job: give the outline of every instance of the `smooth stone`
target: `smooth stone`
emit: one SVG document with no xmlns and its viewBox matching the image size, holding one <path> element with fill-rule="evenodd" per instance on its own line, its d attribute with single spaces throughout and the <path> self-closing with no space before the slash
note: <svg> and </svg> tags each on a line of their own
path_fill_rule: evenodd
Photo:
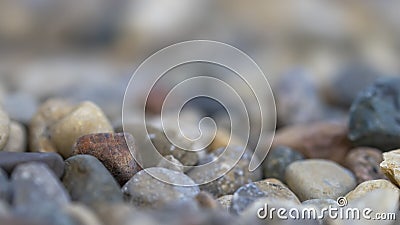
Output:
<svg viewBox="0 0 400 225">
<path fill-rule="evenodd" d="M 233 198 L 233 195 L 226 195 L 219 197 L 217 200 L 221 206 L 226 212 L 230 212 Z"/>
<path fill-rule="evenodd" d="M 282 146 L 286 146 L 298 151 L 303 154 L 307 158 L 311 158 L 328 159 L 340 163 L 342 163 L 349 150 L 352 149 L 352 143 L 347 139 L 348 129 L 346 123 L 320 122 L 304 125 L 299 125 L 283 128 L 278 131 L 274 139 L 272 147 Z"/>
<path fill-rule="evenodd" d="M 3 111 L 0 107 L 0 150 L 2 150 L 6 144 L 8 140 L 10 131 L 10 121 L 9 116 L 5 113 L 7 112 Z"/>
<path fill-rule="evenodd" d="M 72 155 L 73 146 L 78 138 L 84 135 L 95 133 L 108 133 L 113 132 L 113 128 L 107 118 L 102 111 L 98 106 L 91 102 L 82 102 L 71 110 L 68 114 L 54 124 L 50 126 L 50 131 L 51 135 L 50 139 L 55 145 L 58 152 L 65 158 L 67 158 Z"/>
<path fill-rule="evenodd" d="M 64 185 L 70 194 L 72 200 L 80 202 L 90 207 L 103 202 L 112 203 L 118 203 L 123 201 L 123 196 L 119 186 L 115 179 L 98 159 L 90 155 L 77 155 L 67 159 L 65 162 L 65 172 L 62 181 Z"/>
<path fill-rule="evenodd" d="M 197 184 L 201 184 L 199 188 L 212 194 L 216 197 L 232 194 L 239 188 L 244 185 L 253 181 L 260 180 L 262 177 L 261 167 L 252 172 L 249 171 L 249 164 L 252 156 L 250 151 L 246 150 L 242 156 L 243 147 L 231 147 L 227 149 L 221 148 L 207 155 L 201 162 L 203 166 L 199 166 L 192 169 L 188 172 L 188 176 L 192 178 Z M 217 160 L 212 163 L 205 165 L 205 164 L 214 161 L 212 160 Z M 215 175 L 219 175 L 222 174 L 219 178 Z"/>
<path fill-rule="evenodd" d="M 391 151 L 389 152 L 383 153 L 383 157 L 384 161 L 380 164 L 380 166 L 384 174 L 395 184 L 399 186 L 400 186 L 400 149 L 398 150 Z"/>
<path fill-rule="evenodd" d="M 12 152 L 0 152 L 0 167 L 4 169 L 7 173 L 11 173 L 17 165 L 23 164 L 29 162 L 39 162 L 47 165 L 54 173 L 57 177 L 61 177 L 64 172 L 64 161 L 60 155 L 56 153 L 36 153 L 26 152 L 22 153 Z"/>
<path fill-rule="evenodd" d="M 278 147 L 271 149 L 268 153 L 267 157 L 263 163 L 264 177 L 267 178 L 275 178 L 284 182 L 286 182 L 285 180 L 285 176 L 286 168 L 292 163 L 296 161 L 303 160 L 304 156 L 300 153 L 297 151 L 291 149 L 291 148 L 283 146 L 278 146 Z"/>
<path fill-rule="evenodd" d="M 68 204 L 70 201 L 70 197 L 59 180 L 51 170 L 44 164 L 36 162 L 32 162 L 18 165 L 13 172 L 11 178 L 11 182 L 13 193 L 12 202 L 15 208 L 33 208 L 43 204 L 52 204 L 59 207 Z"/>
<path fill-rule="evenodd" d="M 110 172 L 118 182 L 121 185 L 125 184 L 132 176 L 142 169 L 136 161 L 139 157 L 137 153 L 134 158 L 132 152 L 136 152 L 135 141 L 131 135 L 127 133 L 99 133 L 95 134 L 91 134 L 80 137 L 74 146 L 73 155 L 80 154 L 86 154 L 91 155 L 99 159 Z"/>
<path fill-rule="evenodd" d="M 318 159 L 312 159 L 308 160 L 298 161 L 290 164 L 286 171 L 286 180 L 289 187 L 299 198 L 300 200 L 304 201 L 309 199 L 322 198 L 328 198 L 335 199 L 346 194 L 356 186 L 355 178 L 351 172 L 337 164 L 331 161 Z"/>
<path fill-rule="evenodd" d="M 14 152 L 25 152 L 27 149 L 27 133 L 26 129 L 23 125 L 18 122 L 14 121 L 11 121 L 10 126 L 10 134 L 6 145 L 4 146 L 3 151 Z"/>
<path fill-rule="evenodd" d="M 6 173 L 3 169 L 0 168 L 0 201 L 3 200 L 8 201 L 10 196 L 10 185 L 8 177 Z"/>
<path fill-rule="evenodd" d="M 281 182 L 275 179 L 268 179 L 256 182 L 247 184 L 240 188 L 234 193 L 232 201 L 231 212 L 237 215 L 242 213 L 244 211 L 253 203 L 259 199 L 263 198 L 265 203 L 271 204 L 283 201 L 291 202 L 295 205 L 300 203 L 300 202 L 296 195 L 290 190 Z"/>
<path fill-rule="evenodd" d="M 7 111 L 11 118 L 12 119 L 23 123 L 26 124 L 30 121 L 36 112 L 38 107 L 38 101 L 35 96 L 30 93 L 22 91 L 17 91 L 19 92 L 12 93 L 7 95 L 5 99 L 3 104 L 5 111 Z"/>
<path fill-rule="evenodd" d="M 73 203 L 65 206 L 63 209 L 64 212 L 71 217 L 74 222 L 74 225 L 103 225 L 103 224 L 96 215 L 93 211 L 84 205 Z"/>
<path fill-rule="evenodd" d="M 29 127 L 29 141 L 30 151 L 35 152 L 57 152 L 56 146 L 51 142 L 50 137 L 50 132 L 49 127 L 53 124 L 58 121 L 66 115 L 72 110 L 73 105 L 69 102 L 65 100 L 59 99 L 49 99 L 40 106 L 30 122 Z"/>
<path fill-rule="evenodd" d="M 184 172 L 184 167 L 181 162 L 180 162 L 172 155 L 166 155 L 168 156 L 164 156 L 160 162 L 158 163 L 157 167 L 160 167 L 176 171 L 180 172 Z"/>
<path fill-rule="evenodd" d="M 359 184 L 365 181 L 371 180 L 382 179 L 386 178 L 380 168 L 379 164 L 383 161 L 382 152 L 377 149 L 365 147 L 361 147 L 352 149 L 346 157 L 344 162 L 344 166 L 350 169 L 354 174 L 357 180 L 358 185 Z"/>
<path fill-rule="evenodd" d="M 157 167 L 153 167 L 137 172 L 124 186 L 122 190 L 127 200 L 137 207 L 144 207 L 157 208 L 170 202 L 183 201 L 187 201 L 193 199 L 200 191 L 195 182 L 188 176 L 180 172 Z M 163 182 L 152 176 L 160 177 L 168 183 Z M 183 184 L 186 186 L 173 185 L 175 184 Z"/>
<path fill-rule="evenodd" d="M 390 182 L 386 180 L 376 180 L 366 181 L 358 185 L 354 190 L 350 192 L 346 195 L 346 200 L 351 201 L 362 198 L 363 197 L 368 193 L 378 189 L 387 189 L 391 190 L 399 195 L 400 193 L 400 189 Z"/>
<path fill-rule="evenodd" d="M 398 117 L 400 110 L 400 77 L 390 77 L 379 79 L 372 85 L 368 87 L 361 92 L 353 103 L 350 110 L 349 133 L 348 135 L 350 140 L 357 146 L 365 146 L 374 147 L 385 151 L 400 148 L 400 118 Z"/>
</svg>

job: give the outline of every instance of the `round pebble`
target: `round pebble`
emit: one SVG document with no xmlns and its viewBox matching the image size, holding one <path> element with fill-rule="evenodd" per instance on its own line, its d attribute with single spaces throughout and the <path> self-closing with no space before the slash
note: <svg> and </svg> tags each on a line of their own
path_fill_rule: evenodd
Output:
<svg viewBox="0 0 400 225">
<path fill-rule="evenodd" d="M 286 171 L 286 180 L 289 188 L 295 192 L 302 202 L 309 199 L 322 198 L 326 198 L 335 199 L 346 194 L 356 186 L 356 182 L 354 176 L 351 172 L 335 163 L 327 160 L 312 159 L 308 160 L 298 161 L 291 164 Z"/>
<path fill-rule="evenodd" d="M 126 198 L 134 205 L 140 207 L 147 207 L 156 208 L 171 202 L 192 200 L 200 191 L 198 187 L 194 181 L 183 173 L 158 167 L 152 167 L 141 171 L 134 175 L 124 186 L 122 190 Z M 153 177 L 153 175 L 160 177 L 168 183 L 163 182 Z M 185 186 L 172 185 L 176 183 L 187 185 Z"/>
<path fill-rule="evenodd" d="M 7 114 L 0 108 L 0 150 L 2 150 L 6 144 L 8 140 L 10 129 L 10 120 Z"/>
<path fill-rule="evenodd" d="M 11 121 L 10 126 L 10 134 L 7 143 L 4 148 L 3 151 L 14 152 L 25 152 L 27 149 L 27 133 L 25 127 L 21 124 L 15 121 Z"/>
</svg>

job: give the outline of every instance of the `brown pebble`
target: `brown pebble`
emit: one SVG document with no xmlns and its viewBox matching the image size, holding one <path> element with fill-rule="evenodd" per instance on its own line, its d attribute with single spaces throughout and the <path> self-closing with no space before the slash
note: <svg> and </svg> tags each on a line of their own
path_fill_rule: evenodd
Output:
<svg viewBox="0 0 400 225">
<path fill-rule="evenodd" d="M 378 149 L 366 147 L 359 147 L 361 148 L 356 148 L 350 151 L 350 153 L 346 156 L 345 160 L 344 165 L 348 168 L 355 174 L 358 184 L 368 180 L 387 179 L 383 173 L 380 169 L 379 164 L 383 161 L 382 152 Z"/>
<path fill-rule="evenodd" d="M 283 128 L 277 132 L 272 147 L 282 146 L 286 146 L 299 151 L 308 158 L 328 159 L 339 163 L 343 163 L 345 156 L 352 147 L 350 142 L 347 137 L 348 129 L 346 123 L 321 122 L 304 125 L 300 125 Z"/>
<path fill-rule="evenodd" d="M 132 176 L 142 169 L 138 163 L 135 160 L 129 148 L 134 149 L 134 138 L 129 133 L 99 133 L 97 134 L 91 134 L 80 137 L 75 144 L 73 154 L 88 154 L 93 156 L 100 160 L 104 165 L 121 185 L 125 184 Z"/>
<path fill-rule="evenodd" d="M 201 208 L 210 209 L 214 209 L 219 208 L 219 204 L 210 193 L 203 191 L 200 192 L 200 193 L 195 196 L 195 198 L 198 204 Z"/>
</svg>

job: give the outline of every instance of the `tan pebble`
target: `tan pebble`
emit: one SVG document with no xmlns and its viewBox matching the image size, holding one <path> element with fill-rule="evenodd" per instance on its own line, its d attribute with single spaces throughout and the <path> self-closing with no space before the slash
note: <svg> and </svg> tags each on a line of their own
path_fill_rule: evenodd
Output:
<svg viewBox="0 0 400 225">
<path fill-rule="evenodd" d="M 15 121 L 11 121 L 10 126 L 10 135 L 7 143 L 3 150 L 5 151 L 12 152 L 25 152 L 27 147 L 27 135 L 25 127 L 21 124 Z"/>
<path fill-rule="evenodd" d="M 398 150 L 391 151 L 389 152 L 383 153 L 383 157 L 384 161 L 380 164 L 380 166 L 385 175 L 394 183 L 399 186 L 400 184 L 400 149 Z"/>
<path fill-rule="evenodd" d="M 378 189 L 387 189 L 392 190 L 397 193 L 400 194 L 400 190 L 395 185 L 390 182 L 386 180 L 380 179 L 381 180 L 376 180 L 366 181 L 358 185 L 353 191 L 349 192 L 346 196 L 347 200 L 350 201 L 355 200 L 361 198 L 367 194 L 368 193 Z"/>
</svg>

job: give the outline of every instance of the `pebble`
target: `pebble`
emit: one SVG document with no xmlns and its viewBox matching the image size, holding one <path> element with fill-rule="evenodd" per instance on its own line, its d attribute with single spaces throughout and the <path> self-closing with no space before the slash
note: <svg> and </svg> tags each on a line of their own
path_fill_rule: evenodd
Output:
<svg viewBox="0 0 400 225">
<path fill-rule="evenodd" d="M 62 179 L 64 185 L 70 194 L 73 201 L 77 201 L 89 206 L 93 206 L 102 202 L 113 203 L 118 203 L 123 201 L 123 196 L 118 184 L 109 172 L 98 159 L 90 155 L 77 155 L 69 158 L 65 161 L 65 173 Z"/>
<path fill-rule="evenodd" d="M 56 122 L 62 118 L 70 112 L 72 108 L 72 104 L 66 100 L 58 99 L 49 99 L 42 104 L 38 109 L 36 113 L 33 117 L 29 125 L 29 141 L 30 151 L 37 152 L 57 152 L 55 145 L 51 142 L 50 137 L 50 132 L 49 127 Z"/>
<path fill-rule="evenodd" d="M 302 201 L 318 198 L 326 198 L 335 199 L 346 194 L 356 186 L 356 182 L 352 173 L 346 169 L 331 161 L 318 159 L 311 159 L 309 160 L 298 161 L 290 164 L 286 171 L 286 180 L 289 187 Z"/>
<path fill-rule="evenodd" d="M 298 151 L 308 158 L 313 158 L 328 159 L 340 163 L 342 163 L 349 150 L 353 148 L 347 137 L 348 131 L 346 123 L 319 122 L 317 123 L 313 123 L 306 125 L 298 125 L 280 129 L 276 134 L 273 143 L 273 148 L 279 146 L 286 146 Z"/>
<path fill-rule="evenodd" d="M 317 211 L 318 220 L 320 225 L 327 225 L 329 220 L 327 217 L 327 216 L 326 212 L 323 218 L 322 212 L 323 209 L 329 209 L 329 207 L 332 207 L 339 208 L 339 207 L 336 200 L 330 199 L 311 199 L 303 202 L 302 201 L 302 206 L 306 208 L 312 208 L 317 210 L 316 213 Z M 321 218 L 323 219 L 318 219 Z"/>
<path fill-rule="evenodd" d="M 284 201 L 291 202 L 296 205 L 301 203 L 300 202 L 296 195 L 290 190 L 281 182 L 275 179 L 268 179 L 252 183 L 247 184 L 240 188 L 234 193 L 232 201 L 231 212 L 237 215 L 242 213 L 248 207 L 258 199 L 263 198 L 265 203 L 269 204 Z"/>
<path fill-rule="evenodd" d="M 136 162 L 135 160 L 138 156 L 133 157 L 131 152 L 136 152 L 135 142 L 131 134 L 125 133 L 100 133 L 96 134 L 91 134 L 79 137 L 74 147 L 73 155 L 80 154 L 88 154 L 93 156 L 100 160 L 103 164 L 111 173 L 118 182 L 121 185 L 125 184 L 133 175 L 142 169 Z"/>
<path fill-rule="evenodd" d="M 400 149 L 398 150 L 391 151 L 389 152 L 383 153 L 383 157 L 384 161 L 380 164 L 380 166 L 384 174 L 395 184 L 399 186 L 400 186 Z"/>
<path fill-rule="evenodd" d="M 194 198 L 200 191 L 195 182 L 185 174 L 175 171 L 157 167 L 153 167 L 137 172 L 124 186 L 122 190 L 127 200 L 136 206 L 141 207 L 157 208 L 171 202 L 187 201 Z M 157 177 L 161 177 L 165 182 L 157 179 Z M 180 184 L 182 185 L 175 185 Z"/>
<path fill-rule="evenodd" d="M 398 187 L 397 187 L 389 181 L 380 179 L 381 180 L 374 180 L 366 181 L 358 185 L 354 190 L 350 192 L 346 195 L 346 200 L 351 201 L 362 198 L 363 197 L 368 193 L 378 189 L 387 189 L 391 190 L 399 195 L 400 191 Z"/>
<path fill-rule="evenodd" d="M 221 148 L 215 151 L 202 160 L 203 165 L 208 162 L 209 164 L 205 166 L 198 166 L 192 169 L 188 172 L 188 176 L 192 178 L 197 184 L 201 184 L 199 188 L 212 194 L 216 197 L 232 194 L 239 188 L 245 184 L 262 179 L 262 174 L 261 167 L 252 172 L 249 171 L 249 165 L 252 155 L 248 150 L 240 157 L 243 151 L 243 147 L 231 147 L 228 149 Z M 213 161 L 215 159 L 214 163 L 209 163 Z M 219 177 L 218 175 L 223 175 Z"/>
<path fill-rule="evenodd" d="M 200 193 L 195 196 L 195 199 L 200 208 L 205 209 L 217 209 L 219 208 L 219 204 L 217 200 L 209 193 L 204 191 L 201 191 Z"/>
<path fill-rule="evenodd" d="M 286 169 L 290 164 L 296 161 L 303 160 L 304 156 L 300 153 L 297 151 L 291 149 L 291 148 L 283 146 L 279 146 L 270 150 L 268 153 L 267 157 L 263 163 L 264 177 L 267 178 L 275 178 L 282 181 L 286 183 L 285 179 L 285 175 Z"/>
<path fill-rule="evenodd" d="M 233 195 L 226 195 L 219 197 L 217 200 L 222 208 L 223 209 L 227 212 L 230 212 L 233 198 Z"/>
<path fill-rule="evenodd" d="M 54 204 L 56 206 L 62 206 L 68 204 L 70 201 L 70 197 L 59 180 L 49 168 L 44 164 L 36 162 L 31 162 L 17 166 L 13 172 L 11 178 L 11 182 L 13 193 L 12 202 L 14 207 L 21 208 L 27 207 L 28 208 L 34 208 L 40 205 L 48 203 Z"/>
<path fill-rule="evenodd" d="M 10 196 L 10 186 L 7 174 L 6 173 L 3 169 L 0 168 L 0 201 L 3 200 L 8 201 Z"/>
<path fill-rule="evenodd" d="M 368 87 L 361 92 L 353 103 L 350 110 L 349 135 L 350 140 L 357 146 L 368 146 L 377 148 L 383 150 L 391 150 L 400 148 L 400 118 L 398 117 L 400 110 L 400 78 L 397 77 L 379 79 L 372 85 Z"/>
<path fill-rule="evenodd" d="M 3 151 L 14 152 L 25 152 L 27 149 L 27 134 L 26 130 L 24 126 L 18 122 L 14 121 L 10 121 L 10 134 L 7 143 L 4 148 Z"/>
<path fill-rule="evenodd" d="M 8 116 L 5 111 L 3 111 L 0 107 L 0 150 L 2 150 L 6 144 L 8 140 L 9 136 L 10 128 L 10 120 Z"/>
<path fill-rule="evenodd" d="M 158 164 L 157 167 L 160 167 L 176 171 L 181 172 L 182 172 L 184 171 L 184 167 L 180 161 L 179 163 L 179 159 L 178 161 L 173 155 L 166 155 L 168 156 L 164 156 Z"/>
<path fill-rule="evenodd" d="M 10 152 L 0 152 L 0 167 L 4 169 L 7 173 L 11 173 L 17 165 L 23 164 L 29 162 L 39 162 L 47 165 L 57 177 L 61 177 L 64 172 L 64 161 L 60 155 L 56 153 L 38 153 L 26 152 L 22 153 Z"/>
<path fill-rule="evenodd" d="M 91 102 L 82 102 L 71 110 L 69 113 L 50 127 L 50 132 L 51 134 L 50 139 L 54 144 L 59 153 L 65 158 L 67 158 L 72 155 L 73 146 L 78 138 L 82 136 L 87 134 L 98 133 L 106 133 L 113 132 L 113 129 L 110 123 L 100 108 Z"/>
<path fill-rule="evenodd" d="M 103 224 L 97 217 L 93 211 L 84 205 L 79 204 L 75 203 L 73 203 L 65 206 L 63 209 L 66 213 L 68 215 L 73 219 L 74 225 L 103 225 Z"/>
<path fill-rule="evenodd" d="M 386 177 L 380 169 L 379 164 L 383 161 L 382 152 L 377 149 L 365 147 L 360 147 L 352 150 L 348 154 L 345 159 L 344 166 L 350 169 L 354 174 L 357 180 L 358 185 L 359 184 L 365 181 L 379 179 L 385 179 Z"/>
</svg>

